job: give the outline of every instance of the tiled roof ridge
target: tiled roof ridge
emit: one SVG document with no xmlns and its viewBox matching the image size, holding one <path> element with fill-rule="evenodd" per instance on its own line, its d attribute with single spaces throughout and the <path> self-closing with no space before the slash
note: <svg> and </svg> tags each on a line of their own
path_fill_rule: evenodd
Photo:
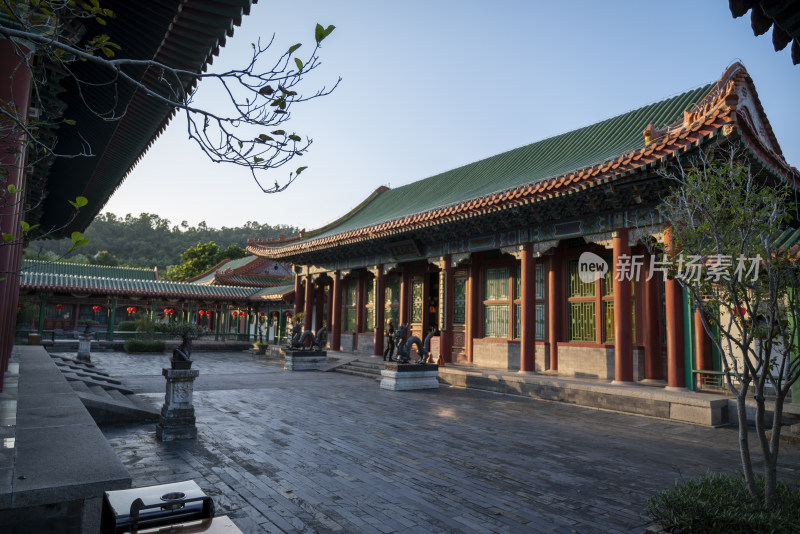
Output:
<svg viewBox="0 0 800 534">
<path fill-rule="evenodd" d="M 659 164 L 666 157 L 691 150 L 704 139 L 714 138 L 723 126 L 737 126 L 737 97 L 733 92 L 737 83 L 753 84 L 743 66 L 738 62 L 728 68 L 718 82 L 714 84 L 703 99 L 690 110 L 686 110 L 682 120 L 675 121 L 661 131 L 651 131 L 656 134 L 646 146 L 608 160 L 540 181 L 481 196 L 399 218 L 316 239 L 279 247 L 248 246 L 248 252 L 273 258 L 279 258 L 326 248 L 335 244 L 348 244 L 466 218 L 519 205 L 546 200 L 589 188 Z M 789 170 L 789 176 L 797 176 L 797 170 L 784 163 Z M 763 109 L 756 97 L 758 112 L 763 114 Z M 779 153 L 776 158 L 783 159 Z"/>
<path fill-rule="evenodd" d="M 345 214 L 331 222 L 321 227 L 306 233 L 302 238 L 311 238 L 322 233 L 327 230 L 336 227 L 337 225 L 351 217 L 370 203 L 371 201 L 384 192 L 390 190 L 389 186 L 382 185 L 375 189 L 370 195 Z"/>
<path fill-rule="evenodd" d="M 23 267 L 25 262 L 28 262 L 36 264 L 51 264 L 67 266 L 77 266 L 89 268 L 117 269 L 138 270 L 150 272 L 154 272 L 154 269 L 145 267 L 138 267 L 119 265 L 115 266 L 99 265 L 76 263 L 64 261 L 55 261 L 27 258 L 23 258 Z"/>
<path fill-rule="evenodd" d="M 57 273 L 37 273 L 23 273 L 20 287 L 27 289 L 75 291 L 91 291 L 99 289 L 108 294 L 183 296 L 201 296 L 205 298 L 245 298 L 257 292 L 249 288 L 221 285 L 207 286 L 176 281 L 156 280 L 137 280 Z"/>
</svg>

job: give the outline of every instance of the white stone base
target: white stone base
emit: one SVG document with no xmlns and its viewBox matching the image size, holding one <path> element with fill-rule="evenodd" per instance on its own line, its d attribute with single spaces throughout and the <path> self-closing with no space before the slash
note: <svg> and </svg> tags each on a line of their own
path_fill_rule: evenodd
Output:
<svg viewBox="0 0 800 534">
<path fill-rule="evenodd" d="M 382 379 L 379 388 L 398 391 L 404 390 L 435 389 L 439 388 L 438 375 L 438 370 L 414 371 L 399 372 L 385 369 L 381 371 Z"/>
<path fill-rule="evenodd" d="M 327 364 L 327 357 L 324 352 L 320 355 L 296 355 L 289 353 L 285 353 L 285 361 L 284 370 L 295 371 L 316 370 L 325 367 Z"/>
</svg>

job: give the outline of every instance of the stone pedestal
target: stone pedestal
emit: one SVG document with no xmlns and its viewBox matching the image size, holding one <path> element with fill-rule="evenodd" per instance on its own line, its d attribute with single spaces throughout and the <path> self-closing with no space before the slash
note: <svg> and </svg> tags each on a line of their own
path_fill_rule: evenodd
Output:
<svg viewBox="0 0 800 534">
<path fill-rule="evenodd" d="M 381 373 L 382 379 L 379 388 L 399 391 L 404 390 L 431 389 L 436 389 L 439 387 L 438 376 L 439 373 L 437 364 L 412 364 L 386 363 Z"/>
<path fill-rule="evenodd" d="M 91 337 L 87 336 L 81 336 L 79 339 L 79 345 L 77 357 L 77 360 L 86 362 L 90 362 Z"/>
<path fill-rule="evenodd" d="M 282 349 L 281 352 L 285 358 L 285 362 L 284 369 L 292 371 L 317 370 L 327 365 L 327 358 L 326 351 L 319 350 L 315 351 Z"/>
<path fill-rule="evenodd" d="M 166 388 L 165 403 L 162 408 L 158 424 L 156 426 L 156 435 L 160 441 L 169 441 L 183 439 L 194 439 L 197 435 L 196 422 L 192 401 L 194 380 L 199 374 L 199 370 L 185 369 L 171 369 L 163 368 L 162 373 L 166 378 Z"/>
</svg>

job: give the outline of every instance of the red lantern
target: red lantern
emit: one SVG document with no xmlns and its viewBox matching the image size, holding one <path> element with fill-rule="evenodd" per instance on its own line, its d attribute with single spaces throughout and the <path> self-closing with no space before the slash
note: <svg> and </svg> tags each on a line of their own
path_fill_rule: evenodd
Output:
<svg viewBox="0 0 800 534">
<path fill-rule="evenodd" d="M 284 313 L 287 318 L 292 316 L 292 313 L 288 311 Z"/>
<path fill-rule="evenodd" d="M 264 312 L 260 312 L 260 317 L 264 317 L 265 315 L 265 313 Z"/>
<path fill-rule="evenodd" d="M 239 314 L 235 311 L 231 312 L 232 317 L 235 317 Z"/>
<path fill-rule="evenodd" d="M 61 310 L 63 309 L 63 305 L 59 304 L 57 304 L 56 307 L 56 309 L 60 311 Z"/>
<path fill-rule="evenodd" d="M 199 309 L 198 314 L 201 316 L 205 315 L 205 311 L 201 310 L 200 311 Z"/>
<path fill-rule="evenodd" d="M 212 310 L 207 310 L 206 313 L 208 315 L 210 315 L 212 312 Z"/>
<path fill-rule="evenodd" d="M 100 312 L 102 310 L 102 306 L 96 305 L 92 307 L 92 309 L 96 314 L 96 312 Z"/>
<path fill-rule="evenodd" d="M 240 312 L 239 311 L 239 316 L 242 317 L 246 316 L 247 315 L 246 312 L 242 312 L 244 311 Z"/>
<path fill-rule="evenodd" d="M 280 315 L 279 314 L 278 312 L 272 312 L 272 316 L 276 318 Z"/>
</svg>

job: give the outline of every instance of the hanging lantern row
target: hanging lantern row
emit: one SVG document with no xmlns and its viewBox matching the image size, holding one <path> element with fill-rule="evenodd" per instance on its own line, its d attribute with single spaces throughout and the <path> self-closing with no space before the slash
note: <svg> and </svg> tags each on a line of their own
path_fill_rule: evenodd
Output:
<svg viewBox="0 0 800 534">
<path fill-rule="evenodd" d="M 172 315 L 175 313 L 175 309 L 169 308 L 165 308 L 164 310 L 164 314 L 167 315 Z"/>
<path fill-rule="evenodd" d="M 136 312 L 137 311 L 137 307 L 135 307 L 131 306 L 126 308 L 128 314 L 131 314 Z"/>
<path fill-rule="evenodd" d="M 92 307 L 92 309 L 95 315 L 103 309 L 102 306 L 96 305 Z"/>
</svg>

